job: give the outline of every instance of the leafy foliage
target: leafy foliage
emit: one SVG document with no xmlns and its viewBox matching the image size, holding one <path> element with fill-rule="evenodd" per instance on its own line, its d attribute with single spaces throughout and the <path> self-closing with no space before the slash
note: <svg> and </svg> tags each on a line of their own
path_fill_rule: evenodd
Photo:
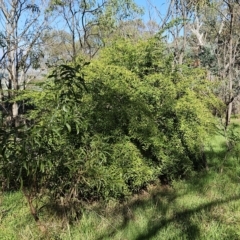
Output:
<svg viewBox="0 0 240 240">
<path fill-rule="evenodd" d="M 204 143 L 214 122 L 211 112 L 213 106 L 218 107 L 219 103 L 212 93 L 212 86 L 205 78 L 204 71 L 181 66 L 181 69 L 173 68 L 171 56 L 166 55 L 165 49 L 159 38 L 154 38 L 147 41 L 141 41 L 134 43 L 129 40 L 119 40 L 103 50 L 98 57 L 90 63 L 79 57 L 74 64 L 63 65 L 53 70 L 41 91 L 26 91 L 16 100 L 25 99 L 27 106 L 33 106 L 26 116 L 28 124 L 23 127 L 16 133 L 9 133 L 2 146 L 2 166 L 1 171 L 3 178 L 14 179 L 18 179 L 22 186 L 33 192 L 49 196 L 52 201 L 57 203 L 64 207 L 77 206 L 83 200 L 122 198 L 138 191 L 148 183 L 164 175 L 168 180 L 189 175 L 194 167 L 198 168 L 205 164 L 203 154 Z"/>
</svg>

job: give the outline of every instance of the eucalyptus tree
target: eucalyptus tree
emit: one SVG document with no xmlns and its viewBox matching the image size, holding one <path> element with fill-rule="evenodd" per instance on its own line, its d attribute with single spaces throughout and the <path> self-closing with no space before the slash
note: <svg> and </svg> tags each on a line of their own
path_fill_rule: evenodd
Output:
<svg viewBox="0 0 240 240">
<path fill-rule="evenodd" d="M 140 13 L 141 11 L 134 2 L 133 0 L 103 0 L 99 1 L 93 0 L 51 0 L 49 7 L 49 11 L 57 16 L 57 24 L 53 27 L 61 31 L 64 30 L 70 34 L 71 38 L 71 51 L 68 51 L 71 59 L 75 60 L 77 55 L 82 53 L 92 58 L 100 48 L 105 45 L 105 41 L 110 34 L 117 28 L 119 22 L 131 19 L 135 13 Z"/>
<path fill-rule="evenodd" d="M 72 38 L 71 40 L 71 35 L 70 33 L 63 30 L 58 30 L 53 28 L 46 32 L 42 38 L 42 40 L 44 43 L 44 54 L 45 52 L 44 64 L 49 68 L 58 64 L 71 61 L 72 48 L 71 44 Z"/>
<path fill-rule="evenodd" d="M 209 1 L 207 5 L 204 5 L 199 8 L 195 7 L 196 16 L 193 24 L 189 26 L 199 45 L 202 51 L 199 55 L 202 65 L 210 70 L 212 75 L 221 81 L 222 88 L 220 90 L 220 96 L 224 101 L 226 105 L 225 124 L 225 128 L 229 125 L 234 101 L 238 95 L 239 91 L 239 78 L 238 61 L 240 52 L 239 51 L 239 47 L 240 33 L 238 29 L 240 14 L 240 5 L 239 1 L 227 0 L 225 1 Z"/>
<path fill-rule="evenodd" d="M 19 103 L 13 99 L 17 94 L 19 90 L 23 89 L 29 80 L 25 78 L 27 71 L 32 68 L 35 69 L 39 67 L 39 59 L 44 55 L 41 49 L 42 44 L 40 36 L 48 29 L 48 17 L 44 11 L 44 1 L 39 0 L 34 1 L 26 0 L 0 0 L 0 13 L 1 35 L 1 50 L 0 65 L 2 74 L 1 83 L 1 89 L 6 89 L 7 91 L 8 106 L 4 106 L 3 109 L 13 124 L 18 125 L 19 123 Z M 3 106 L 4 95 L 2 91 L 1 105 Z"/>
<path fill-rule="evenodd" d="M 161 22 L 161 28 L 165 31 L 168 38 L 168 45 L 174 56 L 174 61 L 178 66 L 189 60 L 190 62 L 189 66 L 205 68 L 207 78 L 211 81 L 217 81 L 220 86 L 216 92 L 225 103 L 226 107 L 225 119 L 224 124 L 226 129 L 229 124 L 233 107 L 239 93 L 239 47 L 240 33 L 238 29 L 240 14 L 240 2 L 233 0 L 203 0 L 199 1 L 191 0 L 170 0 L 167 12 L 164 18 L 160 15 L 160 12 L 157 8 Z"/>
</svg>

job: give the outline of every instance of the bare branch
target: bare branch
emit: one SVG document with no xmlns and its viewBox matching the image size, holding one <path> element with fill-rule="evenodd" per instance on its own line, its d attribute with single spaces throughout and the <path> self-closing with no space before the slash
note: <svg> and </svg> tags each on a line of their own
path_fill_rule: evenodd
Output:
<svg viewBox="0 0 240 240">
<path fill-rule="evenodd" d="M 197 15 L 196 18 L 195 23 L 189 26 L 189 27 L 192 32 L 196 37 L 198 41 L 199 46 L 203 46 L 205 45 L 204 41 L 203 37 L 204 39 L 204 34 L 202 33 L 200 33 L 200 29 L 202 25 L 203 24 L 199 22 L 199 19 Z"/>
</svg>

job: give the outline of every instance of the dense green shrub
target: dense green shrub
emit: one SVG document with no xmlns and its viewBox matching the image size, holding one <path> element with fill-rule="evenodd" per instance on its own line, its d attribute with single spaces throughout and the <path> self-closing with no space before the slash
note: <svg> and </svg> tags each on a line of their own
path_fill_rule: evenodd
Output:
<svg viewBox="0 0 240 240">
<path fill-rule="evenodd" d="M 25 92 L 18 98 L 27 99 L 25 103 L 35 107 L 26 114 L 28 124 L 18 129 L 17 134 L 13 132 L 3 141 L 1 152 L 1 169 L 2 179 L 8 178 L 10 183 L 17 179 L 24 187 L 49 196 L 53 200 L 66 205 L 84 200 L 121 198 L 137 191 L 159 177 L 164 176 L 169 179 L 187 176 L 193 170 L 193 166 L 201 166 L 203 147 L 214 123 L 211 111 L 212 107 L 220 107 L 219 103 L 212 93 L 212 86 L 205 78 L 205 73 L 200 69 L 192 69 L 185 66 L 173 67 L 172 56 L 166 55 L 163 44 L 155 38 L 148 41 L 141 41 L 134 43 L 129 40 L 119 40 L 103 50 L 96 59 L 86 63 L 83 58 L 77 59 L 75 64 L 64 65 L 55 69 L 42 87 L 42 91 Z"/>
</svg>

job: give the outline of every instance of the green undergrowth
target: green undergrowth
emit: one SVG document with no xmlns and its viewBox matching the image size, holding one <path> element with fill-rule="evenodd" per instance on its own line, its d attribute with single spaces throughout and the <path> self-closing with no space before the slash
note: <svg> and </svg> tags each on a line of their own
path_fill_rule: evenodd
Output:
<svg viewBox="0 0 240 240">
<path fill-rule="evenodd" d="M 4 193 L 0 199 L 0 227 L 1 239 L 81 239 L 92 240 L 111 239 L 130 240 L 155 239 L 240 239 L 240 167 L 238 153 L 238 145 L 236 141 L 231 147 L 231 140 L 239 130 L 238 120 L 234 119 L 230 129 L 230 133 L 225 134 L 220 132 L 206 144 L 206 151 L 209 170 L 194 174 L 190 178 L 183 180 L 176 180 L 170 185 L 161 186 L 159 183 L 151 184 L 148 189 L 142 190 L 140 194 L 132 196 L 128 201 L 121 203 L 115 201 L 111 201 L 106 204 L 97 203 L 93 203 L 86 205 L 81 217 L 73 223 L 69 224 L 64 217 L 63 213 L 61 218 L 44 207 L 40 209 L 40 221 L 36 223 L 30 213 L 28 205 L 23 195 L 19 192 Z"/>
</svg>

